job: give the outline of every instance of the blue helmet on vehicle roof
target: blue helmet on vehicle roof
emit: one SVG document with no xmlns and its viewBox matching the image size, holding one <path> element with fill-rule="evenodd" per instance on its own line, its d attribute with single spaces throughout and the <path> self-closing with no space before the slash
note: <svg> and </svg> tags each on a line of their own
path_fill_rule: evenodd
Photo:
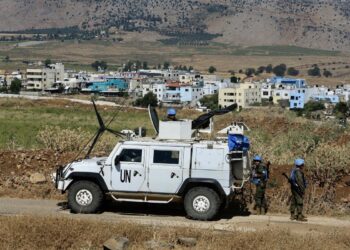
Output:
<svg viewBox="0 0 350 250">
<path fill-rule="evenodd" d="M 298 158 L 297 160 L 296 158 L 294 162 L 295 166 L 300 166 L 304 165 L 305 162 L 304 159 Z"/>
<path fill-rule="evenodd" d="M 167 111 L 167 115 L 171 116 L 175 116 L 176 114 L 176 110 L 173 108 L 169 108 Z"/>
<path fill-rule="evenodd" d="M 253 159 L 253 161 L 260 161 L 261 162 L 262 161 L 262 157 L 258 155 L 255 155 Z"/>
</svg>

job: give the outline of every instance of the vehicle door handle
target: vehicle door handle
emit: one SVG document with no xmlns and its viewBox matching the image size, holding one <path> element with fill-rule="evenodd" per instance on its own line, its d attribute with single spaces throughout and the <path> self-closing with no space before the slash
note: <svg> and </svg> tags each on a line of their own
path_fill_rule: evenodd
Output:
<svg viewBox="0 0 350 250">
<path fill-rule="evenodd" d="M 138 175 L 141 176 L 142 176 L 138 171 L 134 170 L 133 175 L 134 177 Z"/>
<path fill-rule="evenodd" d="M 175 174 L 177 173 L 172 172 L 171 174 L 171 178 L 174 178 L 176 176 L 178 178 L 180 177 Z"/>
</svg>

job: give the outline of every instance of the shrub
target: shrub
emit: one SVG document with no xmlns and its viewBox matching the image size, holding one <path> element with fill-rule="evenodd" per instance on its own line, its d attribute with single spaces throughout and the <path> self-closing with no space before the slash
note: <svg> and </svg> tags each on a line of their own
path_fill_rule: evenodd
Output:
<svg viewBox="0 0 350 250">
<path fill-rule="evenodd" d="M 69 152 L 77 152 L 83 149 L 87 142 L 92 138 L 92 134 L 89 133 L 80 128 L 74 130 L 68 129 L 62 129 L 59 127 L 46 126 L 43 130 L 40 130 L 36 137 L 38 141 L 44 148 L 52 150 L 56 152 L 62 153 Z M 97 145 L 96 143 L 95 151 L 99 154 L 110 152 L 115 144 L 115 142 L 112 135 L 102 137 Z"/>
<path fill-rule="evenodd" d="M 18 94 L 20 92 L 21 88 L 21 84 L 22 84 L 21 80 L 20 80 L 16 78 L 13 80 L 12 81 L 10 87 L 10 92 L 16 94 Z"/>
<path fill-rule="evenodd" d="M 288 75 L 293 76 L 297 76 L 299 74 L 299 70 L 295 69 L 294 67 L 290 67 L 289 69 L 288 67 L 287 73 Z"/>
<path fill-rule="evenodd" d="M 200 99 L 201 104 L 206 107 L 212 110 L 214 110 L 218 108 L 218 94 L 216 94 L 212 95 L 204 96 L 204 97 Z"/>
<path fill-rule="evenodd" d="M 63 129 L 56 127 L 51 127 L 47 126 L 37 134 L 37 140 L 47 149 L 51 149 L 51 150 L 63 153 L 64 152 L 78 151 L 81 150 L 82 144 L 81 142 L 88 140 L 90 134 L 80 128 L 75 130 Z"/>
<path fill-rule="evenodd" d="M 277 76 L 284 76 L 286 71 L 286 66 L 285 64 L 281 64 L 276 66 L 272 69 L 272 72 Z"/>
<path fill-rule="evenodd" d="M 348 113 L 349 109 L 349 107 L 347 103 L 343 102 L 340 102 L 336 104 L 334 110 L 335 113 L 338 113 L 344 116 Z"/>
<path fill-rule="evenodd" d="M 150 105 L 156 107 L 158 103 L 157 98 L 157 96 L 152 92 L 148 92 L 144 97 L 140 98 L 137 99 L 134 103 L 135 106 L 146 107 L 148 107 Z"/>
<path fill-rule="evenodd" d="M 240 78 L 235 76 L 231 76 L 230 80 L 232 84 L 233 83 L 238 83 L 240 80 Z"/>
<path fill-rule="evenodd" d="M 100 68 L 102 70 L 106 70 L 108 67 L 107 63 L 104 61 L 95 61 L 95 62 L 91 64 L 91 67 L 95 69 L 97 72 Z"/>
<path fill-rule="evenodd" d="M 308 70 L 308 75 L 311 76 L 321 76 L 320 69 L 317 65 L 314 65 L 313 68 Z"/>
<path fill-rule="evenodd" d="M 304 110 L 307 112 L 311 112 L 320 110 L 324 110 L 325 108 L 325 107 L 324 103 L 317 101 L 311 101 L 307 102 L 304 106 Z"/>
<path fill-rule="evenodd" d="M 245 71 L 246 76 L 249 77 L 253 76 L 256 72 L 254 68 L 247 68 Z"/>
<path fill-rule="evenodd" d="M 271 64 L 267 65 L 267 67 L 265 69 L 266 73 L 271 73 L 273 68 Z"/>
<path fill-rule="evenodd" d="M 168 62 L 164 62 L 163 67 L 163 69 L 168 69 L 170 65 L 170 63 Z"/>
<path fill-rule="evenodd" d="M 261 74 L 262 73 L 266 70 L 266 67 L 264 66 L 260 66 L 259 68 L 258 66 L 257 72 Z"/>
<path fill-rule="evenodd" d="M 211 74 L 215 73 L 217 70 L 214 66 L 210 66 L 208 69 L 208 72 Z"/>
<path fill-rule="evenodd" d="M 331 71 L 325 69 L 323 73 L 323 76 L 327 77 L 327 78 L 332 76 L 332 75 Z"/>
</svg>

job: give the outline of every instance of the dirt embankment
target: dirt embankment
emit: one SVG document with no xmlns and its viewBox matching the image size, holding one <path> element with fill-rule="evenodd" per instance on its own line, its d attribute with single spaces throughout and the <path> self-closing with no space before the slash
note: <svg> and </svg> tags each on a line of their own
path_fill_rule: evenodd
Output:
<svg viewBox="0 0 350 250">
<path fill-rule="evenodd" d="M 72 161 L 77 153 L 57 153 L 47 150 L 36 150 L 34 151 L 6 151 L 0 152 L 0 197 L 32 198 L 39 199 L 65 199 L 65 196 L 60 194 L 55 188 L 49 176 L 61 165 L 64 165 Z M 328 214 L 338 210 L 342 214 L 349 214 L 350 204 L 350 196 L 349 194 L 350 188 L 347 184 L 350 180 L 350 176 L 346 176 L 334 185 L 335 191 L 329 192 L 328 187 L 320 187 L 316 185 L 312 185 L 307 193 L 306 204 L 306 212 L 316 214 Z M 268 184 L 267 195 L 271 212 L 288 212 L 288 202 L 290 194 L 289 185 L 282 173 L 289 173 L 292 166 L 284 165 L 276 165 L 272 164 L 270 170 L 270 179 Z M 254 192 L 254 186 L 247 185 L 252 188 L 243 192 L 251 198 L 246 197 L 249 203 L 253 202 L 252 195 Z M 318 209 L 320 205 L 323 209 Z"/>
<path fill-rule="evenodd" d="M 71 153 L 67 153 L 61 154 L 50 151 L 37 150 L 33 151 L 6 151 L 0 152 L 0 196 L 16 197 L 23 198 L 45 198 L 49 199 L 54 198 L 63 198 L 56 189 L 50 179 L 50 176 L 59 165 L 66 164 L 74 158 L 75 154 Z"/>
</svg>

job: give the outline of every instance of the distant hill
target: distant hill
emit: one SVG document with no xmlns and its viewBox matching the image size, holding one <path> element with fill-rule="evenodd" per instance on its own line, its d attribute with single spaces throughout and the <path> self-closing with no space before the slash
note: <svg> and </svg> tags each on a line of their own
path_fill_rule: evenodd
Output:
<svg viewBox="0 0 350 250">
<path fill-rule="evenodd" d="M 35 29 L 62 28 L 77 26 L 82 30 L 106 29 L 112 27 L 118 30 L 137 31 L 149 30 L 176 37 L 188 37 L 201 40 L 210 39 L 220 42 L 244 45 L 291 45 L 332 50 L 350 50 L 350 5 L 348 0 L 198 0 L 62 0 L 0 0 L 0 31 L 18 31 Z M 207 33 L 221 35 L 219 36 L 207 36 Z"/>
</svg>

